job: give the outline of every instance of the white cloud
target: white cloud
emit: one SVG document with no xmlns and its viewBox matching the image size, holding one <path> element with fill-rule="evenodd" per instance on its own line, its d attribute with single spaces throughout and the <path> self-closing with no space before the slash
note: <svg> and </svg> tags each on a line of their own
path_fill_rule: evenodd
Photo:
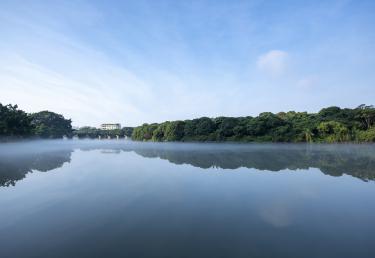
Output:
<svg viewBox="0 0 375 258">
<path fill-rule="evenodd" d="M 315 77 L 307 77 L 303 78 L 297 81 L 297 87 L 304 90 L 309 89 L 311 89 L 315 85 L 317 81 Z"/>
<path fill-rule="evenodd" d="M 97 126 L 103 122 L 119 122 L 124 125 L 134 126 L 147 122 L 160 122 L 166 120 L 183 119 L 207 115 L 216 111 L 223 105 L 217 101 L 221 93 L 214 94 L 203 89 L 199 92 L 190 90 L 188 86 L 179 76 L 163 71 L 159 71 L 149 78 L 140 77 L 134 72 L 124 67 L 115 65 L 111 61 L 92 53 L 83 53 L 71 48 L 65 49 L 57 54 L 53 54 L 52 60 L 58 59 L 60 65 L 64 64 L 64 70 L 59 67 L 53 67 L 48 63 L 39 62 L 19 55 L 8 55 L 0 53 L 0 87 L 1 93 L 0 102 L 5 103 L 19 104 L 20 108 L 28 112 L 35 112 L 43 110 L 50 110 L 61 114 L 73 120 L 73 125 L 78 126 L 88 125 Z M 76 62 L 68 62 L 75 58 Z"/>
<path fill-rule="evenodd" d="M 151 62 L 146 61 L 143 53 L 133 52 L 130 56 L 125 54 L 113 55 L 110 51 L 91 44 L 76 35 L 61 29 L 69 26 L 63 18 L 60 26 L 42 21 L 28 23 L 29 19 L 13 15 L 10 20 L 5 19 L 14 29 L 11 34 L 19 37 L 7 37 L 7 40 L 0 42 L 0 103 L 18 104 L 20 108 L 28 112 L 34 112 L 42 110 L 51 110 L 72 119 L 75 126 L 91 125 L 96 126 L 103 122 L 119 122 L 124 125 L 134 126 L 147 122 L 159 122 L 168 120 L 194 118 L 200 116 L 221 115 L 231 109 L 224 105 L 227 101 L 227 88 L 219 87 L 214 91 L 206 85 L 218 85 L 215 78 L 202 78 L 195 65 L 178 58 L 179 66 L 169 64 L 156 66 L 150 57 L 146 55 Z M 184 53 L 179 51 L 179 46 L 171 46 L 169 52 Z M 127 51 L 127 45 L 122 42 L 121 49 Z M 27 38 L 28 45 L 22 44 L 24 38 Z M 220 85 L 225 84 L 221 76 Z M 172 57 L 170 62 L 178 59 Z M 113 42 L 111 36 L 109 42 Z"/>
<path fill-rule="evenodd" d="M 123 116 L 126 122 L 132 122 L 127 114 L 139 115 L 140 111 L 137 106 L 137 101 L 146 100 L 150 98 L 149 89 L 140 81 L 125 70 L 120 70 L 116 71 L 116 67 L 101 63 L 99 67 L 98 62 L 94 63 L 92 72 L 82 77 L 69 74 L 65 71 L 55 71 L 43 66 L 29 61 L 21 57 L 16 57 L 12 58 L 7 58 L 6 62 L 2 63 L 0 70 L 0 79 L 2 95 L 0 101 L 5 103 L 20 104 L 20 108 L 26 109 L 26 111 L 33 112 L 47 109 L 63 114 L 67 117 L 73 119 L 73 123 L 97 125 L 97 123 L 109 120 L 124 121 Z M 118 86 L 114 89 L 108 89 L 108 84 Z M 76 69 L 84 70 L 84 68 L 79 66 L 72 66 Z M 94 71 L 95 66 L 99 69 Z"/>
<path fill-rule="evenodd" d="M 285 73 L 286 70 L 288 65 L 288 53 L 284 51 L 278 50 L 272 50 L 258 57 L 257 64 L 258 69 L 267 74 L 273 76 L 279 76 Z"/>
</svg>

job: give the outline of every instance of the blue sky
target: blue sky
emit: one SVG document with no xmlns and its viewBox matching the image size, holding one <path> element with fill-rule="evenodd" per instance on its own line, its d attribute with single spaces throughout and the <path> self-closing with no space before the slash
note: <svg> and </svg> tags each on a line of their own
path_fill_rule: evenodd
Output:
<svg viewBox="0 0 375 258">
<path fill-rule="evenodd" d="M 125 125 L 133 126 L 148 122 L 194 118 L 204 116 L 238 116 L 255 115 L 264 111 L 278 112 L 291 110 L 315 112 L 327 106 L 355 107 L 362 103 L 375 104 L 375 1 L 169 1 L 11 1 L 1 0 L 0 8 L 0 103 L 12 103 L 29 112 L 44 110 L 54 111 L 72 119 L 75 126 L 91 125 L 96 126 L 105 122 L 119 122 Z"/>
</svg>

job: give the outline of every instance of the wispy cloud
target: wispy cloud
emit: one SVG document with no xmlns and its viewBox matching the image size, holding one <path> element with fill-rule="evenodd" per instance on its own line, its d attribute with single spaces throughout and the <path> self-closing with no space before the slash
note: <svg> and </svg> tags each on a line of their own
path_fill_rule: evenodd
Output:
<svg viewBox="0 0 375 258">
<path fill-rule="evenodd" d="M 258 67 L 260 71 L 267 73 L 268 75 L 275 76 L 280 76 L 286 72 L 288 65 L 288 53 L 284 51 L 278 50 L 272 50 L 258 57 L 257 63 L 257 67 Z"/>
<path fill-rule="evenodd" d="M 152 1 L 122 2 L 115 1 L 110 3 L 80 1 L 73 3 L 61 1 L 56 2 L 32 1 L 20 4 L 14 1 L 0 3 L 0 103 L 15 103 L 29 112 L 48 109 L 61 113 L 73 119 L 75 125 L 97 125 L 102 122 L 120 122 L 125 125 L 137 125 L 142 123 L 207 116 L 231 115 L 235 116 L 254 115 L 266 110 L 276 112 L 287 109 L 316 111 L 327 104 L 354 106 L 360 103 L 370 103 L 375 97 L 373 89 L 375 78 L 371 69 L 375 64 L 373 52 L 373 17 L 370 8 L 357 8 L 358 16 L 346 16 L 351 9 L 345 3 L 336 9 L 337 4 L 324 2 L 307 8 L 303 4 L 295 6 L 294 15 L 290 15 L 290 10 L 274 2 L 265 5 L 262 1 L 249 4 L 245 1 L 233 3 L 221 2 L 214 5 L 203 2 L 196 3 L 168 1 L 163 3 Z M 358 94 L 358 87 L 369 94 Z M 315 92 L 305 93 L 313 87 Z"/>
<path fill-rule="evenodd" d="M 316 76 L 311 76 L 309 77 L 305 77 L 297 81 L 297 87 L 303 90 L 305 90 L 312 89 L 318 82 Z"/>
</svg>

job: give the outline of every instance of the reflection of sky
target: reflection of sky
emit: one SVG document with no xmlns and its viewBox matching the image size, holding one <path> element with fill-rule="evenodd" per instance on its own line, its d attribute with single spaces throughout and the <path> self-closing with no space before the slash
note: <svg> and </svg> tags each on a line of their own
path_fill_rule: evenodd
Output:
<svg viewBox="0 0 375 258">
<path fill-rule="evenodd" d="M 368 243 L 375 229 L 372 222 L 375 208 L 372 204 L 375 191 L 372 183 L 366 183 L 349 176 L 336 177 L 326 176 L 317 169 L 271 172 L 245 168 L 226 170 L 215 168 L 203 169 L 189 165 L 177 165 L 158 158 L 145 158 L 133 152 L 116 152 L 103 154 L 101 149 L 87 151 L 77 150 L 72 153 L 70 162 L 50 173 L 37 173 L 28 174 L 26 179 L 18 182 L 14 188 L 0 188 L 0 204 L 2 208 L 0 215 L 0 246 L 5 245 L 4 252 L 12 250 L 12 245 L 8 243 L 16 238 L 22 247 L 25 243 L 34 249 L 18 248 L 15 253 L 33 250 L 42 242 L 45 248 L 56 246 L 55 240 L 64 243 L 64 248 L 71 246 L 78 242 L 84 245 L 94 242 L 103 243 L 108 247 L 120 246 L 130 249 L 140 243 L 154 245 L 153 253 L 168 245 L 169 252 L 174 252 L 179 240 L 183 240 L 184 246 L 205 243 L 202 248 L 211 248 L 223 245 L 237 249 L 259 246 L 266 242 L 270 250 L 283 250 L 291 247 L 291 243 L 296 246 L 293 250 L 297 253 L 303 238 L 314 242 L 325 248 L 329 245 L 335 246 L 329 232 L 338 232 L 333 237 L 341 243 L 343 251 Z M 47 241 L 40 240 L 49 235 L 55 236 Z M 91 245 L 90 250 L 96 250 L 97 245 Z M 115 239 L 125 241 L 120 245 Z M 30 239 L 25 231 L 34 236 Z M 324 251 L 317 248 L 316 252 Z"/>
<path fill-rule="evenodd" d="M 290 212 L 291 212 L 289 207 L 288 206 L 288 202 L 284 202 L 276 201 L 277 202 L 270 203 L 266 206 L 261 208 L 260 211 L 260 217 L 266 222 L 276 227 L 285 227 L 291 224 L 292 220 Z"/>
<path fill-rule="evenodd" d="M 267 223 L 275 227 L 287 227 L 294 223 L 295 210 L 299 209 L 304 204 L 310 203 L 319 200 L 320 196 L 319 183 L 321 176 L 320 171 L 316 169 L 311 169 L 307 170 L 300 170 L 298 174 L 293 171 L 286 170 L 282 172 L 282 176 L 278 176 L 274 179 L 268 182 L 272 184 L 267 186 L 267 189 L 277 189 L 269 194 L 272 195 L 267 197 L 268 199 L 263 201 L 258 208 L 259 210 L 259 216 Z M 283 180 L 284 176 L 288 177 L 287 181 Z"/>
<path fill-rule="evenodd" d="M 247 168 L 276 173 L 285 173 L 289 167 L 291 173 L 301 173 L 307 169 L 317 168 L 323 173 L 330 176 L 339 177 L 346 174 L 365 181 L 373 181 L 375 177 L 374 171 L 375 164 L 374 145 L 346 145 L 344 149 L 339 145 L 267 144 L 212 144 L 206 143 L 202 144 L 192 143 L 147 143 L 127 141 L 95 140 L 75 140 L 69 141 L 48 140 L 44 141 L 35 141 L 1 144 L 0 149 L 0 185 L 13 185 L 17 181 L 22 180 L 29 171 L 36 170 L 47 171 L 61 166 L 66 162 L 70 162 L 70 156 L 73 149 L 85 151 L 98 150 L 105 154 L 118 154 L 122 152 L 133 152 L 145 158 L 159 158 L 177 165 L 185 164 L 205 169 L 211 168 L 238 171 L 237 168 Z M 308 188 L 302 188 L 303 194 L 308 196 L 315 194 Z"/>
</svg>

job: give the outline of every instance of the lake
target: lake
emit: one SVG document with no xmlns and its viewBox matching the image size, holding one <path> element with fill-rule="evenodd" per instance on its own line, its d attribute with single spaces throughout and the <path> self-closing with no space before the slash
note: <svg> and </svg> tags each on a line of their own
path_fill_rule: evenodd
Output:
<svg viewBox="0 0 375 258">
<path fill-rule="evenodd" d="M 122 140 L 55 140 L 0 144 L 0 257 L 216 257 L 375 257 L 375 145 L 244 144 L 202 143 L 139 143 Z"/>
</svg>

